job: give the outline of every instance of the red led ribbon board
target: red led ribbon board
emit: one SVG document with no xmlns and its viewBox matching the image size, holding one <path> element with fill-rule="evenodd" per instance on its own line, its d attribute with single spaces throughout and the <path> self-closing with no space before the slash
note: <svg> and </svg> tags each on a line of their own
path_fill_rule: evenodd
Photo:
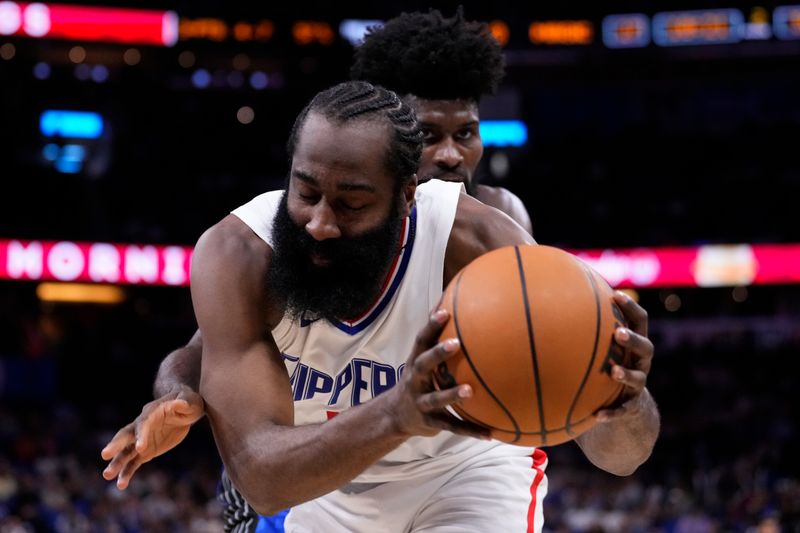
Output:
<svg viewBox="0 0 800 533">
<path fill-rule="evenodd" d="M 0 35 L 11 35 L 36 38 L 61 39 L 75 41 L 93 41 L 139 45 L 173 46 L 178 38 L 178 15 L 171 11 L 146 10 L 37 3 L 21 3 L 2 1 L 0 5 Z"/>
</svg>

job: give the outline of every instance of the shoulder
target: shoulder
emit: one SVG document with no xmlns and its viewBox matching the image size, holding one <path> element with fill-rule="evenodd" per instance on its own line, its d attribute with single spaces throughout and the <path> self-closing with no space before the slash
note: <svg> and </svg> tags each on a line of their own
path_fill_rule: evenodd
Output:
<svg viewBox="0 0 800 533">
<path fill-rule="evenodd" d="M 200 260 L 210 263 L 223 263 L 233 267 L 250 265 L 262 263 L 266 266 L 266 261 L 271 254 L 271 248 L 260 238 L 255 234 L 251 228 L 236 216 L 228 215 L 219 222 L 204 232 L 198 241 L 195 250 L 194 260 Z"/>
<path fill-rule="evenodd" d="M 517 223 L 506 214 L 473 198 L 466 194 L 461 194 L 459 198 L 453 225 L 448 242 L 445 260 L 445 285 L 462 268 L 476 258 L 492 250 L 510 245 L 535 243 L 533 238 Z"/>
<path fill-rule="evenodd" d="M 198 240 L 192 259 L 191 285 L 193 297 L 205 298 L 217 305 L 224 301 L 248 301 L 258 307 L 262 307 L 267 298 L 267 275 L 272 255 L 272 249 L 243 222 L 235 216 L 229 215 L 207 230 Z M 274 313 L 262 308 L 261 312 L 268 313 L 271 319 L 279 316 L 278 310 Z"/>
<path fill-rule="evenodd" d="M 495 208 L 507 214 L 519 224 L 527 231 L 532 234 L 532 225 L 530 217 L 524 204 L 520 198 L 512 192 L 505 188 L 482 185 L 478 185 L 476 192 L 476 198 L 485 204 Z"/>
</svg>

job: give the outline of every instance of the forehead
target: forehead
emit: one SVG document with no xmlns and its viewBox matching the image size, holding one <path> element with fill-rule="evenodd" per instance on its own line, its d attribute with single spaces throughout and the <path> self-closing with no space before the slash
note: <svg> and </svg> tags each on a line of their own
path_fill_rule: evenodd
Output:
<svg viewBox="0 0 800 533">
<path fill-rule="evenodd" d="M 387 124 L 369 120 L 358 120 L 342 123 L 312 112 L 308 116 L 299 133 L 296 147 L 292 160 L 292 168 L 315 174 L 330 172 L 346 172 L 353 176 L 369 177 L 377 174 L 385 174 L 385 156 L 388 149 L 390 129 Z"/>
<path fill-rule="evenodd" d="M 478 106 L 474 100 L 467 99 L 437 100 L 414 97 L 410 100 L 420 123 L 432 125 L 447 123 L 457 123 L 462 124 L 472 122 L 477 122 L 479 119 Z"/>
</svg>

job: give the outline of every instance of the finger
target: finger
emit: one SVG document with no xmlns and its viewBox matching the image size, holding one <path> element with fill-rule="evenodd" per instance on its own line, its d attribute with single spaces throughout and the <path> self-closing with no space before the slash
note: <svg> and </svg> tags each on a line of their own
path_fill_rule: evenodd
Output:
<svg viewBox="0 0 800 533">
<path fill-rule="evenodd" d="M 150 442 L 150 433 L 151 435 L 150 425 L 148 421 L 144 421 L 138 428 L 137 436 L 135 444 L 135 449 L 137 453 L 142 454 L 146 452 L 148 443 Z"/>
<path fill-rule="evenodd" d="M 419 410 L 424 413 L 430 414 L 439 412 L 448 406 L 471 397 L 473 393 L 471 386 L 466 384 L 444 390 L 429 392 L 418 397 L 416 401 Z"/>
<path fill-rule="evenodd" d="M 614 296 L 614 300 L 619 307 L 628 323 L 629 327 L 634 331 L 642 336 L 647 337 L 648 333 L 648 319 L 647 312 L 628 295 L 620 291 L 615 291 Z"/>
<path fill-rule="evenodd" d="M 128 462 L 120 473 L 117 479 L 117 487 L 121 490 L 127 488 L 133 475 L 144 462 L 140 456 L 136 456 L 132 461 Z"/>
<path fill-rule="evenodd" d="M 184 399 L 178 399 L 171 402 L 167 407 L 168 414 L 181 418 L 192 418 L 201 416 L 204 412 L 203 407 L 197 404 L 193 404 Z"/>
<path fill-rule="evenodd" d="M 627 369 L 625 367 L 618 365 L 613 365 L 611 371 L 611 378 L 632 389 L 636 392 L 640 391 L 645 387 L 647 374 L 644 372 L 639 370 Z"/>
<path fill-rule="evenodd" d="M 441 363 L 453 356 L 460 349 L 460 341 L 456 338 L 450 338 L 421 353 L 414 362 L 414 369 L 419 375 L 427 377 Z"/>
<path fill-rule="evenodd" d="M 165 418 L 170 416 L 175 417 L 181 417 L 186 414 L 190 407 L 187 401 L 179 399 L 167 402 L 164 406 L 164 410 Z"/>
<path fill-rule="evenodd" d="M 107 461 L 111 459 L 116 455 L 124 448 L 132 443 L 134 439 L 133 424 L 129 424 L 118 431 L 101 452 L 101 458 Z"/>
<path fill-rule="evenodd" d="M 425 351 L 435 344 L 446 322 L 449 317 L 449 313 L 443 309 L 438 309 L 433 312 L 424 328 L 418 333 L 415 342 L 414 354 L 418 354 Z"/>
<path fill-rule="evenodd" d="M 136 453 L 133 443 L 131 443 L 113 457 L 113 458 L 102 474 L 105 479 L 110 480 L 117 476 L 122 469 Z"/>
<path fill-rule="evenodd" d="M 654 351 L 654 347 L 652 343 L 648 338 L 638 334 L 624 327 L 617 327 L 614 333 L 614 340 L 627 351 L 634 354 L 633 367 L 649 373 L 649 371 Z"/>
</svg>

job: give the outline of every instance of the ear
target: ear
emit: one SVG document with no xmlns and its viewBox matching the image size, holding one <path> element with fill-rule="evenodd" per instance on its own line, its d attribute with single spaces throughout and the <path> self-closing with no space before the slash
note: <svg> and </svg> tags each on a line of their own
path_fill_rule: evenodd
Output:
<svg viewBox="0 0 800 533">
<path fill-rule="evenodd" d="M 414 204 L 415 200 L 415 195 L 418 179 L 416 174 L 413 174 L 403 187 L 404 202 L 402 216 L 405 217 L 409 215 Z"/>
</svg>

